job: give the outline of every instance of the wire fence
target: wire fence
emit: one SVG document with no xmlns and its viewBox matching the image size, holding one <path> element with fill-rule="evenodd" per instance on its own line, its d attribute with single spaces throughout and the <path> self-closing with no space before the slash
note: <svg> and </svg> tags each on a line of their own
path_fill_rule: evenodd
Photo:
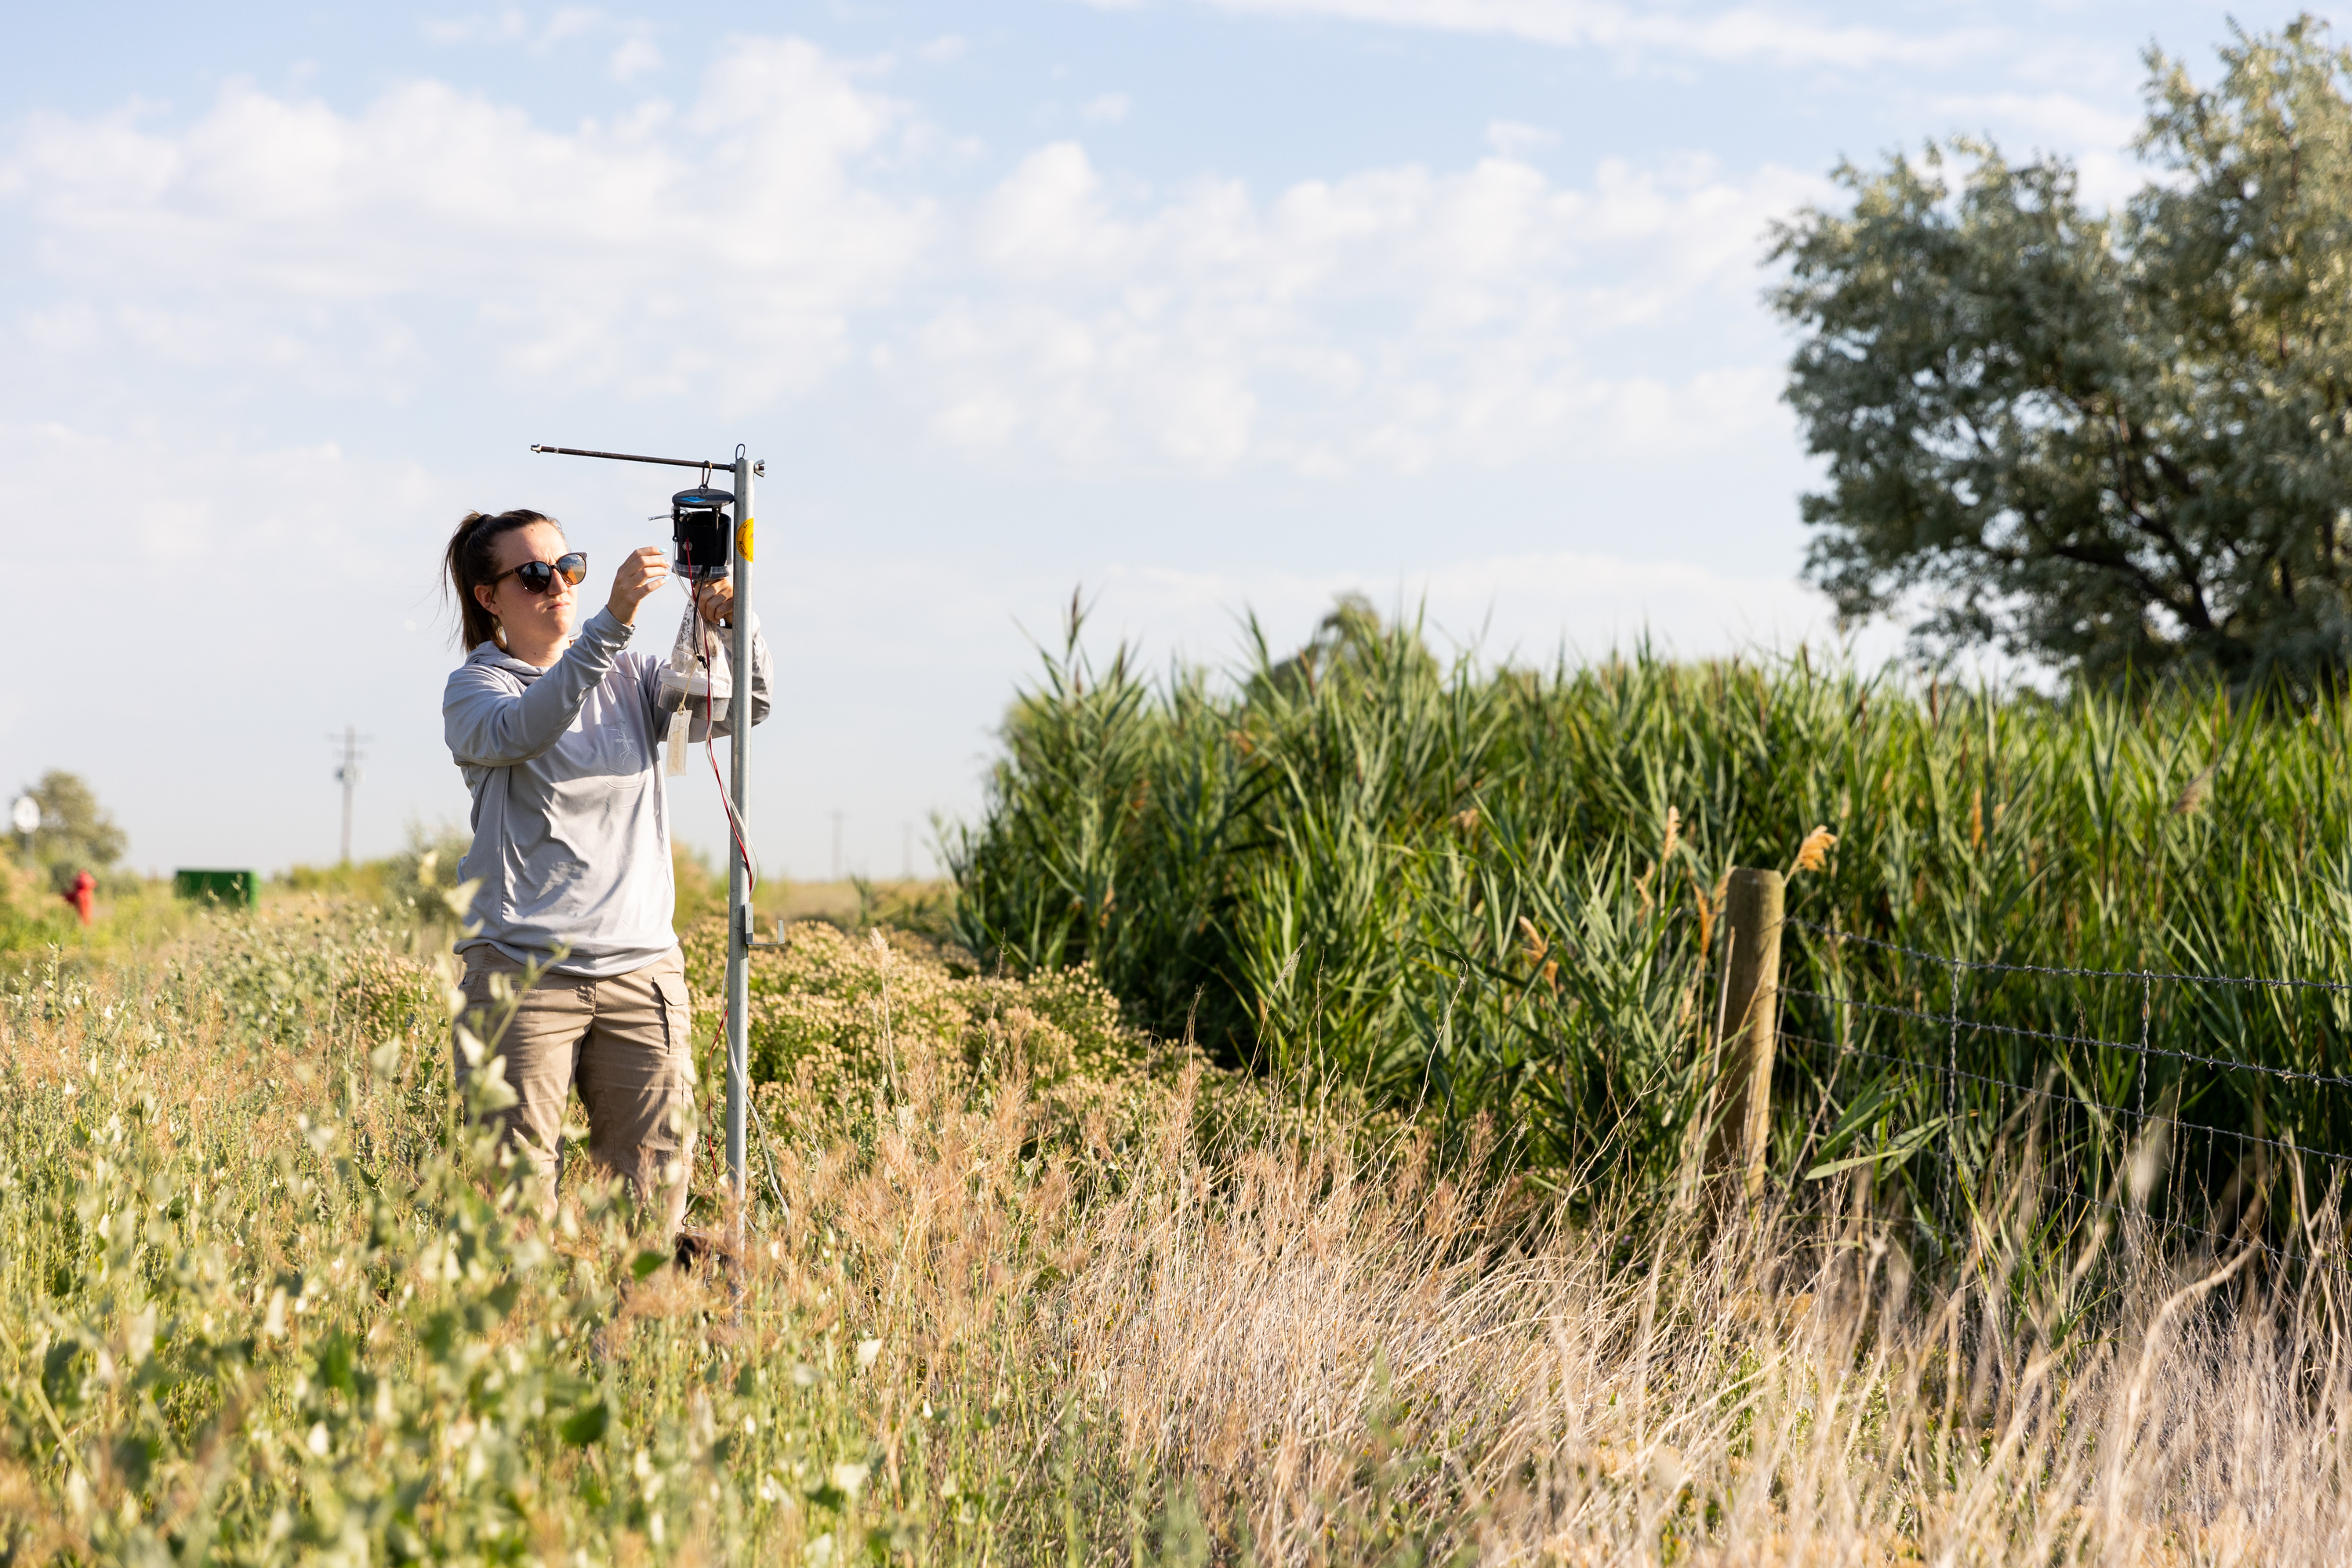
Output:
<svg viewBox="0 0 2352 1568">
<path fill-rule="evenodd" d="M 2069 968 L 1961 958 L 1789 918 L 1784 925 L 1780 1045 L 1817 1107 L 1789 1156 L 1801 1182 L 1855 1173 L 1908 1188 L 1915 1221 L 1948 1249 L 1990 1220 L 2054 1232 L 2110 1226 L 2133 1244 L 2163 1246 L 2211 1260 L 2252 1249 L 2282 1267 L 2311 1266 L 2347 1277 L 2337 1222 L 2352 1181 L 2352 984 L 2328 980 L 2210 974 L 2178 970 Z"/>
</svg>

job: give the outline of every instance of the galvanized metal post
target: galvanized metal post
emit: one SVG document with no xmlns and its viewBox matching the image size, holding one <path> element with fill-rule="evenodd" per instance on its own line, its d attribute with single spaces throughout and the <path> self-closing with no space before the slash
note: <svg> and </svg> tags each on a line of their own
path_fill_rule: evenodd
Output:
<svg viewBox="0 0 2352 1568">
<path fill-rule="evenodd" d="M 730 788 L 737 821 L 730 834 L 729 890 L 730 912 L 726 980 L 727 1055 L 726 1150 L 729 1189 L 736 1208 L 739 1242 L 743 1205 L 747 1203 L 746 1165 L 748 1079 L 749 954 L 755 926 L 751 898 L 752 872 L 748 861 L 748 745 L 753 712 L 752 675 L 751 586 L 754 522 L 753 495 L 754 464 L 744 449 L 739 447 L 734 474 L 737 527 L 733 563 L 731 736 Z"/>
</svg>

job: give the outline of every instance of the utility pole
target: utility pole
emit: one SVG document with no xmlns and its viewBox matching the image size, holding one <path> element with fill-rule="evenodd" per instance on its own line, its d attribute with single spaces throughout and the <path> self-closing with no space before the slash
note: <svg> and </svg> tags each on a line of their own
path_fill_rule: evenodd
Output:
<svg viewBox="0 0 2352 1568">
<path fill-rule="evenodd" d="M 352 858 L 352 837 L 355 787 L 363 778 L 359 763 L 362 754 L 359 746 L 373 738 L 358 736 L 355 726 L 348 726 L 341 736 L 328 735 L 331 743 L 340 742 L 342 748 L 341 760 L 333 775 L 342 786 L 342 810 L 341 848 L 341 863 L 347 866 Z"/>
<path fill-rule="evenodd" d="M 830 813 L 833 826 L 831 868 L 830 880 L 839 882 L 844 876 L 843 848 L 843 826 L 845 815 L 844 811 L 836 809 Z"/>
</svg>

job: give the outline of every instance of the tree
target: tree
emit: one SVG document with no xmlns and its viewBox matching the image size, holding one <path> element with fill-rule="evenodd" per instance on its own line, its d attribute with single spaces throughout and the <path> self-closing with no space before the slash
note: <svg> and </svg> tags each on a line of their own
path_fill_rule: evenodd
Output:
<svg viewBox="0 0 2352 1568">
<path fill-rule="evenodd" d="M 2111 216 L 2084 208 L 2072 165 L 2052 157 L 2013 167 L 1990 143 L 1955 139 L 1868 174 L 1847 163 L 1834 175 L 1853 196 L 1850 213 L 1807 209 L 1775 229 L 1773 255 L 1790 265 L 1772 303 L 1802 334 L 1786 395 L 1828 470 L 1828 489 L 1801 501 L 1814 537 L 1805 571 L 1851 622 L 1924 598 L 1914 638 L 1932 651 L 1992 644 L 2093 679 L 2190 668 L 2238 683 L 2282 678 L 2301 689 L 2340 686 L 2352 663 L 2352 54 L 2326 46 L 2325 27 L 2306 17 L 2267 37 L 2233 32 L 2219 85 L 2200 90 L 2179 65 L 2151 49 L 2142 157 L 2164 172 Z"/>
<path fill-rule="evenodd" d="M 35 863 L 48 868 L 53 880 L 68 885 L 79 870 L 102 871 L 111 868 L 127 847 L 126 835 L 100 805 L 90 787 L 77 774 L 53 770 L 27 791 L 41 807 L 42 824 L 32 838 L 31 852 Z"/>
<path fill-rule="evenodd" d="M 1422 641 L 1418 626 L 1386 623 L 1367 595 L 1349 589 L 1339 593 L 1307 643 L 1290 657 L 1268 665 L 1254 684 L 1294 700 L 1311 697 L 1319 685 L 1349 679 L 1382 666 L 1385 653 L 1400 652 L 1417 668 L 1434 672 L 1437 664 Z"/>
</svg>

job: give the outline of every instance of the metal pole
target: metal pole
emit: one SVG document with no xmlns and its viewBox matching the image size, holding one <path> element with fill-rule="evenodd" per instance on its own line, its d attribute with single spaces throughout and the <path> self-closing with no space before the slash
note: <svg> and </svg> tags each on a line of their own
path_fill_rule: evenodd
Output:
<svg viewBox="0 0 2352 1568">
<path fill-rule="evenodd" d="M 746 859 L 748 798 L 748 742 L 752 715 L 751 576 L 754 521 L 753 495 L 754 464 L 740 447 L 734 471 L 737 526 L 733 568 L 730 789 L 739 831 L 730 835 L 729 893 L 730 913 L 726 979 L 728 1033 L 726 1130 L 728 1183 L 735 1205 L 740 1243 L 742 1207 L 749 1194 L 745 1181 L 748 1087 L 749 947 L 755 928 L 751 900 L 751 869 Z"/>
</svg>

